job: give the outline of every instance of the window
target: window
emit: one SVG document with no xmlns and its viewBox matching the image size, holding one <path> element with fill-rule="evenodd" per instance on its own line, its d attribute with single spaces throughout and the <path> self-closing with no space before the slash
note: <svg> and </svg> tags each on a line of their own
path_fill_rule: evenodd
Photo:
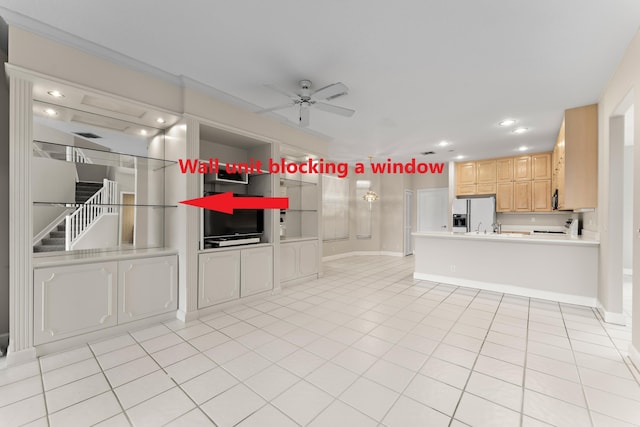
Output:
<svg viewBox="0 0 640 427">
<path fill-rule="evenodd" d="M 323 207 L 322 211 L 323 223 L 323 240 L 328 240 L 345 239 L 349 238 L 349 214 L 348 210 L 349 202 L 349 180 L 323 174 L 322 179 L 322 199 Z"/>
<path fill-rule="evenodd" d="M 364 196 L 371 188 L 371 181 L 367 180 L 357 180 L 356 183 L 356 239 L 369 239 L 372 237 L 371 208 L 371 203 L 364 200 Z"/>
</svg>

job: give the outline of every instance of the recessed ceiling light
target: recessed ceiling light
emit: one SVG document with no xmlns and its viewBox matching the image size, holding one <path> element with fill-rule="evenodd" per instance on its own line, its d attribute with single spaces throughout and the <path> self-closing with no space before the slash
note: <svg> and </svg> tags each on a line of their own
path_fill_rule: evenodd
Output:
<svg viewBox="0 0 640 427">
<path fill-rule="evenodd" d="M 437 145 L 440 147 L 444 147 L 449 145 L 450 143 L 446 141 L 442 140 L 444 141 L 439 142 Z"/>
<path fill-rule="evenodd" d="M 64 94 L 57 90 L 52 90 L 47 92 L 50 96 L 57 98 L 61 98 L 64 97 Z"/>
<path fill-rule="evenodd" d="M 162 124 L 166 123 L 165 119 L 161 118 L 157 118 L 156 121 L 157 123 Z"/>
<path fill-rule="evenodd" d="M 524 152 L 522 151 L 527 151 L 529 148 L 525 146 L 522 146 L 518 148 L 518 151 Z"/>
<path fill-rule="evenodd" d="M 459 155 L 455 157 L 457 158 L 456 159 L 460 160 L 465 158 L 465 156 L 463 155 Z"/>
<path fill-rule="evenodd" d="M 529 129 L 524 127 L 520 127 L 513 130 L 513 133 L 517 134 L 521 134 L 527 132 L 528 130 Z"/>
<path fill-rule="evenodd" d="M 510 126 L 514 125 L 516 122 L 516 120 L 514 119 L 506 119 L 500 122 L 499 121 L 499 126 L 507 127 Z"/>
<path fill-rule="evenodd" d="M 55 116 L 59 113 L 57 111 L 51 108 L 48 108 L 44 110 L 44 113 L 50 116 Z"/>
<path fill-rule="evenodd" d="M 141 136 L 142 135 L 146 135 L 148 134 L 147 130 L 143 129 L 140 131 Z"/>
</svg>

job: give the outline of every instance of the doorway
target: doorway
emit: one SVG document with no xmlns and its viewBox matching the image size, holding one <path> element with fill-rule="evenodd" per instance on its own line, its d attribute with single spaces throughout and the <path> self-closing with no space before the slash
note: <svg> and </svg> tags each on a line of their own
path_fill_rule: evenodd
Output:
<svg viewBox="0 0 640 427">
<path fill-rule="evenodd" d="M 120 232 L 120 236 L 121 244 L 126 245 L 135 245 L 134 239 L 135 219 L 135 193 L 131 193 L 121 192 L 121 197 Z"/>
<path fill-rule="evenodd" d="M 413 228 L 413 190 L 405 190 L 404 197 L 404 248 L 403 255 L 408 256 L 413 254 L 412 234 Z"/>
<path fill-rule="evenodd" d="M 623 250 L 623 313 L 628 325 L 631 325 L 632 299 L 633 265 L 633 245 L 634 229 L 633 225 L 634 163 L 634 107 L 632 104 L 624 113 L 623 184 L 623 236 L 622 240 Z"/>
</svg>

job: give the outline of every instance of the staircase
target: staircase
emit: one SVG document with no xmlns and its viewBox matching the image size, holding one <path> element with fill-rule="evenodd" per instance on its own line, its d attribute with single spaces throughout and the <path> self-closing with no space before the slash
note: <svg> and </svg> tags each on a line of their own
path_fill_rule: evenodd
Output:
<svg viewBox="0 0 640 427">
<path fill-rule="evenodd" d="M 103 187 L 103 183 L 93 182 L 77 182 L 75 190 L 75 204 L 83 204 L 90 198 L 98 191 Z"/>
<path fill-rule="evenodd" d="M 54 230 L 49 233 L 47 237 L 43 238 L 40 243 L 33 246 L 33 252 L 42 252 L 65 251 L 65 234 L 66 230 L 65 221 L 63 220 Z M 83 204 L 103 187 L 103 183 L 87 182 L 77 182 L 75 192 L 75 204 Z"/>
<path fill-rule="evenodd" d="M 64 219 L 61 224 L 59 224 L 55 230 L 49 233 L 48 237 L 42 239 L 41 242 L 33 247 L 33 252 L 42 252 L 65 251 L 65 224 Z"/>
</svg>

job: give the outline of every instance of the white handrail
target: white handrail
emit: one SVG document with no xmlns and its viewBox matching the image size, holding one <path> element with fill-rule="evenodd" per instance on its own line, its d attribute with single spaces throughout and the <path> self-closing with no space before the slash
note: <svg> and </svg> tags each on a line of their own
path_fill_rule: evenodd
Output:
<svg viewBox="0 0 640 427">
<path fill-rule="evenodd" d="M 117 212 L 116 208 L 117 198 L 117 183 L 104 178 L 102 187 L 81 206 L 71 214 L 66 217 L 65 222 L 66 227 L 65 232 L 65 250 L 71 250 L 73 244 L 87 229 L 91 224 L 104 214 Z"/>
<path fill-rule="evenodd" d="M 83 150 L 77 147 L 71 146 L 66 146 L 66 161 L 77 163 L 81 163 L 92 164 L 95 162 L 91 159 L 85 154 Z"/>
</svg>

